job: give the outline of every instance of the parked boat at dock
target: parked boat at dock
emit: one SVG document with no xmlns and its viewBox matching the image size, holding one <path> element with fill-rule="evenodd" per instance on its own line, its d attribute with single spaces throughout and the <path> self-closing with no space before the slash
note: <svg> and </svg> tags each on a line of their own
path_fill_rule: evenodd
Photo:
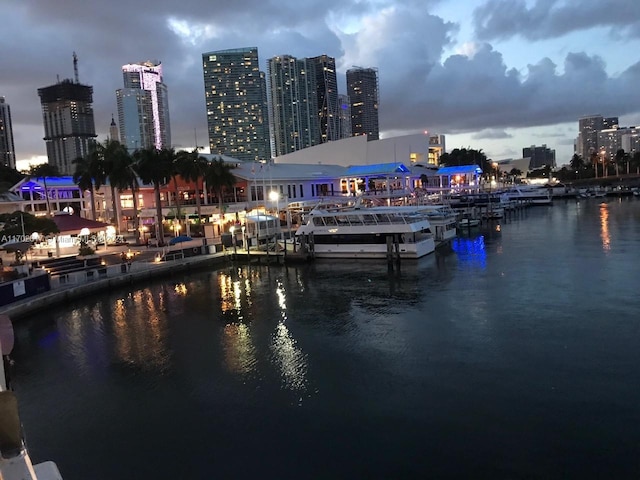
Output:
<svg viewBox="0 0 640 480">
<path fill-rule="evenodd" d="M 509 200 L 525 202 L 534 205 L 551 205 L 552 201 L 552 196 L 550 192 L 547 188 L 538 186 L 515 186 L 501 193 Z"/>
<path fill-rule="evenodd" d="M 401 258 L 420 258 L 435 251 L 435 241 L 428 213 L 415 207 L 353 207 L 341 208 L 316 208 L 308 214 L 306 223 L 297 229 L 296 236 L 300 244 L 309 246 L 316 258 L 387 258 L 392 255 Z"/>
</svg>

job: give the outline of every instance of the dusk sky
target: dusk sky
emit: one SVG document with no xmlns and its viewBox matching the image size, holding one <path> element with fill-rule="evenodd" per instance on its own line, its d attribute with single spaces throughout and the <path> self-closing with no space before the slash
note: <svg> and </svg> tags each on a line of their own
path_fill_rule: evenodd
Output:
<svg viewBox="0 0 640 480">
<path fill-rule="evenodd" d="M 122 87 L 121 65 L 148 60 L 161 60 L 168 88 L 173 146 L 191 149 L 196 143 L 208 146 L 201 53 L 228 48 L 258 46 L 261 68 L 266 71 L 267 58 L 284 54 L 305 57 L 327 54 L 337 59 L 339 93 L 346 93 L 345 71 L 352 66 L 375 67 L 379 69 L 381 137 L 421 132 L 446 134 L 447 151 L 460 146 L 482 149 L 491 159 L 520 158 L 524 146 L 545 144 L 555 150 L 558 166 L 570 162 L 580 116 L 594 114 L 620 117 L 620 126 L 640 125 L 640 1 L 636 0 L 395 0 L 238 0 L 232 1 L 210 0 L 112 0 L 106 3 L 84 0 L 2 0 L 3 26 L 0 35 L 0 93 L 11 107 L 18 169 L 45 155 L 44 132 L 37 89 L 74 76 L 72 54 L 77 52 L 80 82 L 93 86 L 96 129 L 100 142 L 106 138 L 112 115 L 117 116 L 115 90 Z"/>
</svg>

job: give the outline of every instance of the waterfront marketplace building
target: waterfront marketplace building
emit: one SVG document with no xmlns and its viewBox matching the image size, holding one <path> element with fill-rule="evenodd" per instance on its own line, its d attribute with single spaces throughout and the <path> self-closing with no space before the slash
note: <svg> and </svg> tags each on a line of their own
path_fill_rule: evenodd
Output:
<svg viewBox="0 0 640 480">
<path fill-rule="evenodd" d="M 161 187 L 160 195 L 165 236 L 184 234 L 192 236 L 204 236 L 203 224 L 213 224 L 213 237 L 219 237 L 233 226 L 244 222 L 245 215 L 271 212 L 292 227 L 300 220 L 298 214 L 323 201 L 332 201 L 364 195 L 373 195 L 383 199 L 400 198 L 428 191 L 451 191 L 452 186 L 460 186 L 467 182 L 478 184 L 476 167 L 466 167 L 470 172 L 454 174 L 445 169 L 413 162 L 394 162 L 372 163 L 367 159 L 357 158 L 362 163 L 350 166 L 330 163 L 296 163 L 280 162 L 281 156 L 269 162 L 247 162 L 224 156 L 202 155 L 210 160 L 219 158 L 233 166 L 232 172 L 237 181 L 232 189 L 225 189 L 221 199 L 201 180 L 196 184 L 178 177 Z M 86 218 L 114 225 L 117 234 L 141 238 L 144 242 L 154 236 L 156 219 L 156 203 L 152 185 L 141 184 L 137 194 L 138 236 L 135 231 L 135 216 L 133 194 L 130 190 L 114 191 L 116 198 L 115 203 L 108 182 L 93 193 L 81 190 L 69 176 L 50 178 L 26 178 L 10 189 L 22 199 L 15 209 L 39 215 L 52 214 L 63 211 Z M 334 158 L 343 160 L 354 143 L 345 141 L 346 151 Z M 303 150 L 310 154 L 321 145 Z M 200 196 L 200 207 L 196 199 L 196 190 Z M 364 140 L 366 145 L 377 144 Z M 335 148 L 324 152 L 336 152 Z"/>
</svg>

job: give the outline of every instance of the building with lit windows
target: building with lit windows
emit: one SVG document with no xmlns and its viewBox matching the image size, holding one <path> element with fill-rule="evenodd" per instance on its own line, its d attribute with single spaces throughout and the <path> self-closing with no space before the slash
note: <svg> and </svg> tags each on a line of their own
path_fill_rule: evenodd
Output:
<svg viewBox="0 0 640 480">
<path fill-rule="evenodd" d="M 44 138 L 49 164 L 56 166 L 61 174 L 71 175 L 75 170 L 74 160 L 87 155 L 96 138 L 93 105 L 93 87 L 81 84 L 76 81 L 65 79 L 53 85 L 38 89 L 42 110 L 45 134 Z"/>
<path fill-rule="evenodd" d="M 555 150 L 549 149 L 545 143 L 541 146 L 537 146 L 533 145 L 532 146 L 523 148 L 522 154 L 523 158 L 530 158 L 528 170 L 532 170 L 540 168 L 544 166 L 548 166 L 552 168 L 556 168 Z"/>
<path fill-rule="evenodd" d="M 640 144 L 640 133 L 639 128 L 635 126 L 629 127 L 619 127 L 604 129 L 598 132 L 598 154 L 601 161 L 614 162 L 618 151 L 622 150 L 626 153 L 633 154 L 639 150 Z"/>
<path fill-rule="evenodd" d="M 270 110 L 271 131 L 274 141 L 274 156 L 280 156 L 321 143 L 317 103 L 315 71 L 313 65 L 306 58 L 300 59 L 287 55 L 272 57 L 268 61 L 269 106 Z"/>
<path fill-rule="evenodd" d="M 352 136 L 351 123 L 351 109 L 349 95 L 339 94 L 338 97 L 338 126 L 340 134 L 340 138 L 347 138 Z"/>
<path fill-rule="evenodd" d="M 598 136 L 598 132 L 602 130 L 612 129 L 618 126 L 618 117 L 604 117 L 601 115 L 582 116 L 579 120 L 579 132 L 575 147 L 575 153 L 583 158 L 583 160 L 588 161 L 591 155 L 599 152 Z"/>
<path fill-rule="evenodd" d="M 210 151 L 212 154 L 226 155 L 242 160 L 266 160 L 271 158 L 268 121 L 266 78 L 264 72 L 259 71 L 258 47 L 250 47 L 215 51 L 202 54 L 208 134 Z"/>
<path fill-rule="evenodd" d="M 369 140 L 379 140 L 379 134 L 378 110 L 379 106 L 378 81 L 378 73 L 376 68 L 368 68 L 356 67 L 346 71 L 347 88 L 347 92 L 351 102 L 351 131 L 353 136 L 362 135 L 366 135 Z"/>
<path fill-rule="evenodd" d="M 307 59 L 315 68 L 316 84 L 317 104 L 321 135 L 321 142 L 324 143 L 340 139 L 340 135 L 338 107 L 338 93 L 336 71 L 335 58 L 325 55 L 321 55 Z"/>
<path fill-rule="evenodd" d="M 11 112 L 9 104 L 5 102 L 5 97 L 0 97 L 0 164 L 15 169 L 16 167 L 15 148 L 12 127 Z"/>
<path fill-rule="evenodd" d="M 121 143 L 126 146 L 129 151 L 133 151 L 139 148 L 149 148 L 154 147 L 159 149 L 171 146 L 171 138 L 169 108 L 168 103 L 168 89 L 163 80 L 162 63 L 148 61 L 134 64 L 129 64 L 122 66 L 124 88 L 116 90 L 116 95 L 120 136 Z"/>
</svg>

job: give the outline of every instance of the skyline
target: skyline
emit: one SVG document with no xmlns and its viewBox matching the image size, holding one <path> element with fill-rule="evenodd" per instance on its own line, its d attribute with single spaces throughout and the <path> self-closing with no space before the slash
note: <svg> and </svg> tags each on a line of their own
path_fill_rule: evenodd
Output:
<svg viewBox="0 0 640 480">
<path fill-rule="evenodd" d="M 44 0 L 28 0 L 5 5 L 7 22 L 3 27 L 2 74 L 0 93 L 11 107 L 16 155 L 19 167 L 31 158 L 46 155 L 43 124 L 37 89 L 55 84 L 57 79 L 73 78 L 72 52 L 78 53 L 79 82 L 94 88 L 94 110 L 98 140 L 108 137 L 111 118 L 117 112 L 115 91 L 122 86 L 122 65 L 149 60 L 161 60 L 168 92 L 173 145 L 179 149 L 208 144 L 202 65 L 202 54 L 209 51 L 257 46 L 261 70 L 266 72 L 267 59 L 280 55 L 311 57 L 325 54 L 336 58 L 339 94 L 347 94 L 345 72 L 354 65 L 379 69 L 381 138 L 425 131 L 446 135 L 447 151 L 463 146 L 482 150 L 492 159 L 520 158 L 524 147 L 545 144 L 556 151 L 558 167 L 569 162 L 578 130 L 578 118 L 587 115 L 619 116 L 621 126 L 640 125 L 640 62 L 636 53 L 640 44 L 640 4 L 629 0 L 611 2 L 543 0 L 429 1 L 368 1 L 286 2 L 243 0 L 242 5 L 187 0 L 177 5 L 168 0 L 158 1 L 151 15 L 139 0 L 96 3 L 88 9 L 78 0 L 55 6 Z"/>
</svg>

